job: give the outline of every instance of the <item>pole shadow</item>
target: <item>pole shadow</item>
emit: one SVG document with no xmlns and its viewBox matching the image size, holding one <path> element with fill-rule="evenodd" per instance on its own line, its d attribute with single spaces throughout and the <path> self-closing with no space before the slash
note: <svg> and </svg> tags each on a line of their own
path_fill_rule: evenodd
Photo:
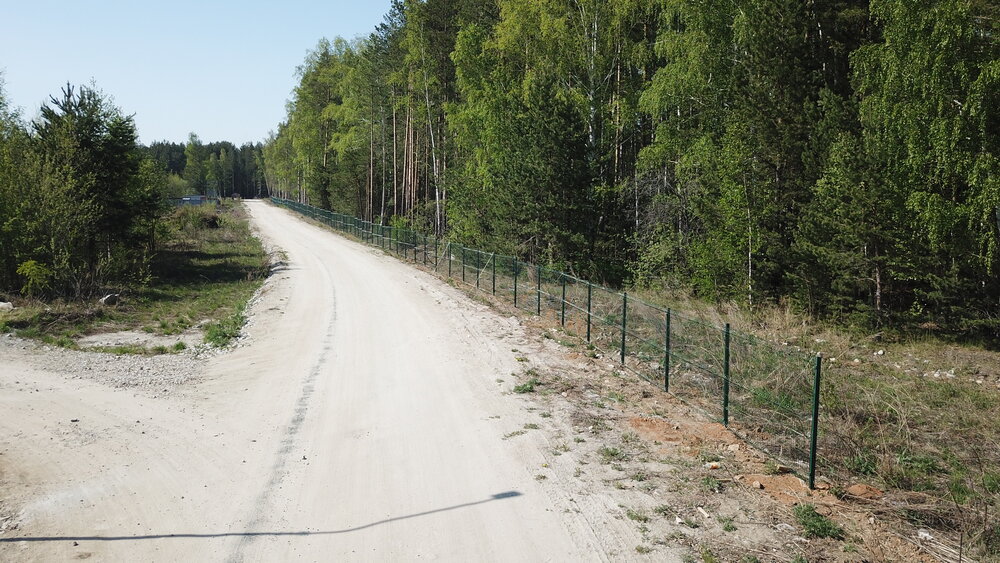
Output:
<svg viewBox="0 0 1000 563">
<path fill-rule="evenodd" d="M 299 537 L 346 534 L 394 522 L 470 507 L 495 501 L 518 497 L 524 494 L 517 491 L 508 491 L 492 495 L 485 499 L 412 514 L 389 518 L 354 527 L 339 530 L 317 531 L 263 532 L 227 532 L 211 534 L 182 533 L 127 536 L 40 536 L 36 537 L 26 536 L 20 537 L 0 538 L 0 543 L 38 542 L 77 541 L 95 541 L 102 542 L 148 540 L 165 539 L 207 539 L 233 537 Z"/>
</svg>

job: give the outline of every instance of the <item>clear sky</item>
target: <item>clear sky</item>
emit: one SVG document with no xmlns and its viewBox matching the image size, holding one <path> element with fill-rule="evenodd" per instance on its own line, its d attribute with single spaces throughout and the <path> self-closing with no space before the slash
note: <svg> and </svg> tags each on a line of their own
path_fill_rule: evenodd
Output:
<svg viewBox="0 0 1000 563">
<path fill-rule="evenodd" d="M 0 68 L 8 101 L 28 119 L 36 118 L 40 105 L 67 83 L 88 84 L 91 80 L 127 114 L 134 114 L 142 143 L 163 140 L 185 142 L 190 131 L 206 142 L 227 140 L 237 144 L 264 140 L 285 116 L 285 104 L 296 83 L 295 70 L 321 38 L 368 36 L 389 9 L 390 0 L 177 0 L 166 2 L 99 0 L 3 0 L 0 4 Z"/>
</svg>

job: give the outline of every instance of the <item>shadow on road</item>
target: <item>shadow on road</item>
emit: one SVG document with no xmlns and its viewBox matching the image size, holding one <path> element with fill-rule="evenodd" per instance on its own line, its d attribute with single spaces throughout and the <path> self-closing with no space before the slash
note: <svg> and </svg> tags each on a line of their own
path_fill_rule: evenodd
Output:
<svg viewBox="0 0 1000 563">
<path fill-rule="evenodd" d="M 34 542 L 77 541 L 126 541 L 181 538 L 202 538 L 206 539 L 230 537 L 261 537 L 270 536 L 275 537 L 314 536 L 344 534 L 358 531 L 393 522 L 410 519 L 487 503 L 500 500 L 522 496 L 524 494 L 515 490 L 492 495 L 486 499 L 382 520 L 355 527 L 338 530 L 320 531 L 264 532 L 229 532 L 213 534 L 198 534 L 188 533 L 122 536 L 53 536 L 0 538 L 0 543 Z"/>
</svg>

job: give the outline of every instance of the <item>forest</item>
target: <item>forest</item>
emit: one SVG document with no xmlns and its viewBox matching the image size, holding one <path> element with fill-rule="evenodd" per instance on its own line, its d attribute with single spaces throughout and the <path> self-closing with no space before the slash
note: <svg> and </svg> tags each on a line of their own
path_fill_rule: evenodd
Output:
<svg viewBox="0 0 1000 563">
<path fill-rule="evenodd" d="M 0 285 L 0 293 L 19 293 L 27 297 L 81 299 L 116 288 L 145 286 L 152 279 L 151 265 L 164 231 L 162 220 L 171 209 L 169 199 L 196 193 L 218 196 L 258 197 L 264 188 L 261 144 L 238 147 L 226 142 L 204 144 L 192 133 L 187 144 L 156 142 L 147 147 L 140 144 L 133 117 L 114 106 L 109 97 L 94 86 L 66 86 L 39 109 L 39 117 L 28 123 L 8 105 L 0 80 Z"/>
<path fill-rule="evenodd" d="M 614 285 L 690 292 L 708 300 L 739 303 L 749 308 L 787 302 L 808 315 L 867 331 L 901 330 L 993 343 L 1000 342 L 1000 284 L 998 280 L 1000 51 L 997 40 L 998 5 L 989 0 L 793 0 L 681 1 L 396 0 L 381 24 L 365 37 L 320 41 L 303 61 L 286 117 L 262 148 L 268 193 L 374 221 L 443 234 L 463 244 L 517 256 Z"/>
<path fill-rule="evenodd" d="M 163 141 L 154 142 L 144 149 L 147 155 L 160 163 L 167 173 L 167 193 L 172 197 L 193 194 L 229 197 L 234 196 L 245 198 L 260 197 L 265 189 L 262 165 L 262 144 L 246 143 L 238 147 L 227 141 L 204 143 L 192 132 L 186 144 Z"/>
</svg>

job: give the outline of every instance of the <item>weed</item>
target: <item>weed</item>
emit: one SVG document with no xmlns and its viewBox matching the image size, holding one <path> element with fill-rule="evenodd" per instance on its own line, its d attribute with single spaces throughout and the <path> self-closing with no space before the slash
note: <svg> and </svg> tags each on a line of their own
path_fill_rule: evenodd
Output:
<svg viewBox="0 0 1000 563">
<path fill-rule="evenodd" d="M 548 478 L 546 475 L 542 474 L 536 474 L 535 476 L 535 480 L 538 481 L 543 481 L 547 479 Z"/>
<path fill-rule="evenodd" d="M 553 415 L 549 412 L 543 412 L 539 414 L 540 417 L 545 418 L 551 418 L 552 416 Z"/>
<path fill-rule="evenodd" d="M 527 423 L 522 427 L 526 430 L 536 430 L 540 429 L 540 425 L 533 423 Z"/>
<path fill-rule="evenodd" d="M 650 519 L 648 515 L 643 511 L 631 509 L 626 509 L 626 516 L 631 520 L 642 523 L 647 523 Z"/>
<path fill-rule="evenodd" d="M 641 440 L 638 434 L 634 432 L 626 432 L 622 434 L 621 439 L 623 443 L 630 444 L 638 443 Z"/>
<path fill-rule="evenodd" d="M 603 462 L 607 464 L 616 461 L 628 461 L 628 454 L 617 448 L 605 446 L 599 449 L 598 453 L 601 457 Z"/>
<path fill-rule="evenodd" d="M 518 385 L 513 388 L 513 392 L 516 393 L 521 394 L 534 392 L 536 387 L 542 384 L 537 378 L 531 378 L 528 382 Z"/>
<path fill-rule="evenodd" d="M 503 439 L 506 440 L 514 437 L 523 435 L 527 433 L 525 430 L 518 430 L 507 433 L 503 437 Z"/>
<path fill-rule="evenodd" d="M 635 551 L 640 554 L 648 554 L 652 552 L 653 550 L 652 548 L 642 545 L 638 545 L 635 547 Z"/>
<path fill-rule="evenodd" d="M 793 512 L 797 522 L 804 528 L 806 537 L 813 538 L 823 538 L 842 539 L 844 535 L 844 530 L 838 525 L 828 518 L 817 513 L 814 506 L 810 504 L 801 504 L 794 507 Z"/>
<path fill-rule="evenodd" d="M 577 436 L 573 439 L 575 443 L 583 443 L 587 441 L 584 438 Z"/>
<path fill-rule="evenodd" d="M 734 523 L 734 517 L 719 517 L 718 520 L 722 525 L 723 532 L 732 532 L 738 530 Z"/>
<path fill-rule="evenodd" d="M 238 337 L 242 328 L 246 321 L 242 307 L 236 313 L 216 323 L 209 324 L 206 328 L 204 340 L 208 344 L 217 347 L 223 347 L 227 345 L 234 339 Z"/>
<path fill-rule="evenodd" d="M 643 471 L 639 471 L 634 473 L 631 478 L 635 481 L 639 482 L 648 481 L 649 475 Z"/>
<path fill-rule="evenodd" d="M 665 517 L 674 511 L 671 506 L 663 504 L 665 505 L 660 505 L 654 508 L 653 512 L 661 516 Z"/>
<path fill-rule="evenodd" d="M 701 547 L 701 556 L 703 563 L 718 563 L 719 561 L 717 557 L 712 553 L 710 549 L 706 547 Z"/>
<path fill-rule="evenodd" d="M 719 480 L 711 476 L 707 476 L 702 479 L 701 484 L 702 488 L 710 492 L 720 492 L 722 488 L 722 484 Z"/>
</svg>

